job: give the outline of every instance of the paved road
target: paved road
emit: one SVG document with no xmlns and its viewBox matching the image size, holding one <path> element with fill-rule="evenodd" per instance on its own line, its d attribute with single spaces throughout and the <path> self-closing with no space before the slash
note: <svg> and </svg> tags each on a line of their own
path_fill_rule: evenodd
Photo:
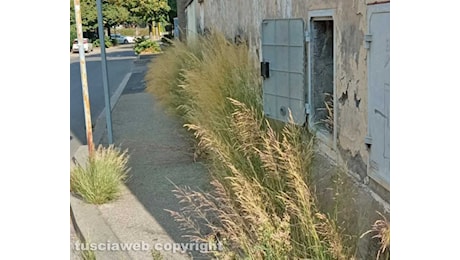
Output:
<svg viewBox="0 0 460 260">
<path fill-rule="evenodd" d="M 78 53 L 72 53 L 70 56 L 70 143 L 70 151 L 71 156 L 79 146 L 86 144 L 86 136 L 84 112 L 81 85 L 79 57 Z M 105 105 L 102 78 L 102 71 L 99 50 L 97 48 L 94 52 L 86 55 L 87 76 L 92 120 L 94 125 L 98 117 L 104 109 Z M 107 64 L 109 83 L 109 91 L 111 96 L 113 95 L 126 75 L 131 71 L 133 61 L 136 57 L 132 49 L 132 45 L 123 45 L 107 49 Z"/>
</svg>

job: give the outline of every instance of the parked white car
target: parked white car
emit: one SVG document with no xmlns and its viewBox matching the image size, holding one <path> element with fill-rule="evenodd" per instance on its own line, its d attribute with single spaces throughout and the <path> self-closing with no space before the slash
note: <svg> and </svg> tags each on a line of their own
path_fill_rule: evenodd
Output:
<svg viewBox="0 0 460 260">
<path fill-rule="evenodd" d="M 93 44 L 89 42 L 89 39 L 87 38 L 83 38 L 84 51 L 87 53 L 93 51 Z M 79 52 L 79 50 L 78 39 L 75 39 L 73 43 L 72 50 L 72 52 Z"/>
<path fill-rule="evenodd" d="M 122 34 L 111 34 L 110 38 L 113 39 L 118 40 L 116 41 L 120 44 L 134 43 L 135 42 L 134 37 L 121 35 Z"/>
</svg>

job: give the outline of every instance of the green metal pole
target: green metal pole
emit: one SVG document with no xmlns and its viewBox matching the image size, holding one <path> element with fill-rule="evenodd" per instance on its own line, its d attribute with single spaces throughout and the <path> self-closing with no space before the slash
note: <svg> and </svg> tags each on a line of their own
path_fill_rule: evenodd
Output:
<svg viewBox="0 0 460 260">
<path fill-rule="evenodd" d="M 105 36 L 103 24 L 102 8 L 102 4 L 101 0 L 96 0 L 97 5 L 98 27 L 99 38 L 100 40 L 101 56 L 102 76 L 104 92 L 105 104 L 106 119 L 107 131 L 108 143 L 113 145 L 112 122 L 111 111 L 110 96 L 108 82 L 107 64 L 105 46 Z"/>
</svg>

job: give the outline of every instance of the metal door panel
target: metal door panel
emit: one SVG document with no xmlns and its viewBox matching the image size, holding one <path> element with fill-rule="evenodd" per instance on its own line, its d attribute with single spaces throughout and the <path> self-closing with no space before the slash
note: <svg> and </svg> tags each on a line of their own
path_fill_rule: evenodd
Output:
<svg viewBox="0 0 460 260">
<path fill-rule="evenodd" d="M 278 73 L 274 73 L 274 75 L 276 78 L 276 86 L 277 90 L 276 94 L 281 97 L 285 97 L 289 98 L 290 94 L 289 86 L 286 84 L 285 83 L 289 81 L 289 73 L 287 72 L 276 72 Z"/>
<path fill-rule="evenodd" d="M 263 79 L 263 92 L 264 112 L 266 116 L 275 119 L 286 122 L 289 120 L 289 110 L 291 111 L 295 123 L 300 125 L 305 122 L 305 97 L 304 62 L 305 56 L 304 41 L 304 24 L 302 19 L 267 19 L 262 22 L 262 49 L 263 61 L 269 63 L 269 77 Z"/>
<path fill-rule="evenodd" d="M 275 49 L 276 53 L 276 62 L 272 64 L 270 64 L 272 69 L 275 70 L 277 70 L 287 72 L 289 71 L 289 47 L 279 46 L 278 45 Z"/>
<path fill-rule="evenodd" d="M 369 134 L 372 139 L 372 143 L 370 151 L 369 175 L 384 183 L 389 187 L 390 179 L 390 87 L 390 21 L 389 4 L 383 4 L 381 5 L 373 5 L 368 7 L 369 38 L 371 39 L 369 46 L 368 69 L 369 103 L 368 111 L 369 121 Z"/>
<path fill-rule="evenodd" d="M 305 64 L 304 60 L 298 57 L 299 53 L 303 53 L 304 52 L 304 48 L 303 46 L 299 47 L 290 46 L 289 49 L 289 68 L 290 72 L 294 73 L 294 72 L 303 77 L 304 73 L 304 64 Z M 297 74 L 295 74 L 290 75 L 293 76 Z"/>
<path fill-rule="evenodd" d="M 275 44 L 280 45 L 288 45 L 290 36 L 289 33 L 289 20 L 280 19 L 275 21 L 275 28 L 276 32 L 275 39 Z"/>
</svg>

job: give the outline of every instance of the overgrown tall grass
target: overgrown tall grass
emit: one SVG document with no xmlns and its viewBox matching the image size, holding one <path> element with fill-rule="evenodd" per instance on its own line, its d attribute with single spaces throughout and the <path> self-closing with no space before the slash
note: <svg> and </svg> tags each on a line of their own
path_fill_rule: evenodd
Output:
<svg viewBox="0 0 460 260">
<path fill-rule="evenodd" d="M 94 153 L 92 157 L 89 157 L 86 165 L 77 165 L 71 172 L 70 183 L 71 191 L 81 196 L 86 202 L 94 204 L 102 204 L 115 199 L 120 195 L 121 186 L 127 178 L 129 169 L 127 168 L 128 156 L 127 151 L 122 152 L 119 148 L 117 148 L 112 145 L 106 148 L 100 145 Z"/>
<path fill-rule="evenodd" d="M 372 236 L 372 238 L 376 238 L 379 240 L 379 244 L 380 246 L 377 253 L 376 260 L 379 260 L 381 256 L 385 259 L 390 259 L 390 255 L 389 251 L 390 245 L 390 223 L 386 218 L 386 217 L 379 212 L 377 212 L 381 217 L 381 219 L 375 221 L 370 230 L 367 231 L 360 236 L 363 237 L 368 234 L 373 232 L 374 236 Z"/>
<path fill-rule="evenodd" d="M 262 114 L 261 88 L 258 72 L 254 67 L 245 44 L 236 46 L 217 33 L 190 45 L 177 42 L 151 65 L 147 80 L 148 88 L 160 102 L 176 111 L 183 118 L 185 125 L 197 138 L 199 148 L 206 152 L 213 178 L 214 191 L 210 193 L 199 192 L 186 188 L 176 187 L 175 193 L 184 205 L 183 212 L 170 212 L 182 226 L 190 231 L 192 239 L 222 241 L 225 250 L 219 253 L 222 258 L 274 259 L 351 259 L 351 249 L 344 246 L 343 237 L 334 220 L 318 210 L 316 199 L 309 186 L 310 165 L 313 157 L 313 138 L 303 129 L 288 123 L 278 132 Z"/>
</svg>

